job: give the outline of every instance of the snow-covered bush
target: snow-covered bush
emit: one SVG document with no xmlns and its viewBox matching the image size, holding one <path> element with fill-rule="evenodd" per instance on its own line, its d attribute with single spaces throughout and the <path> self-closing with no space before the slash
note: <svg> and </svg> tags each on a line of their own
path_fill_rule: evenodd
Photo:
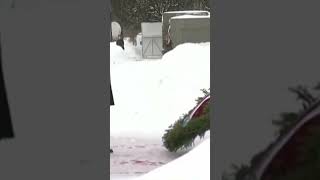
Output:
<svg viewBox="0 0 320 180">
<path fill-rule="evenodd" d="M 181 116 L 173 125 L 169 126 L 169 130 L 168 128 L 162 138 L 164 146 L 170 151 L 176 151 L 182 148 L 188 148 L 192 146 L 194 141 L 198 136 L 201 138 L 205 135 L 206 131 L 210 129 L 210 122 L 209 111 L 210 107 L 208 103 L 204 105 L 203 111 L 200 116 L 194 117 L 193 116 L 191 120 L 187 119 L 190 117 L 191 113 L 194 109 L 194 108 L 187 113 Z M 207 91 L 203 90 L 204 94 L 206 94 L 202 97 L 197 98 L 198 105 L 196 107 L 201 103 L 203 99 L 209 95 L 209 91 Z"/>
</svg>

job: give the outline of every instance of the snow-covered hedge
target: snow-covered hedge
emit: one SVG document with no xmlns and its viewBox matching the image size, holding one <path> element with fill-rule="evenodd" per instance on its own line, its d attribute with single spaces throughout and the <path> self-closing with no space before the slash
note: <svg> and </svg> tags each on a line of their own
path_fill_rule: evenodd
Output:
<svg viewBox="0 0 320 180">
<path fill-rule="evenodd" d="M 202 138 L 205 134 L 206 131 L 210 129 L 210 122 L 209 111 L 210 107 L 208 103 L 203 105 L 203 112 L 201 112 L 200 116 L 196 117 L 190 117 L 191 113 L 194 109 L 195 108 L 192 109 L 187 113 L 183 115 L 172 125 L 170 125 L 166 132 L 162 137 L 164 146 L 170 151 L 176 151 L 182 148 L 186 149 L 192 146 L 195 139 L 198 137 Z M 199 105 L 205 97 L 209 95 L 210 91 L 203 91 L 204 93 L 204 97 L 199 97 L 197 100 Z M 192 118 L 191 120 L 188 118 Z"/>
</svg>

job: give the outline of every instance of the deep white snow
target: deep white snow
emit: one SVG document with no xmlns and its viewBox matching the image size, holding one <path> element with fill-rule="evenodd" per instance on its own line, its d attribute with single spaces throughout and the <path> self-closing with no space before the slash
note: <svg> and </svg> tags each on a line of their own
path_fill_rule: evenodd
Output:
<svg viewBox="0 0 320 180">
<path fill-rule="evenodd" d="M 146 137 L 159 137 L 163 135 L 165 129 L 182 115 L 192 109 L 196 104 L 195 98 L 203 95 L 200 89 L 210 87 L 210 43 L 194 44 L 184 44 L 177 47 L 163 56 L 162 60 L 141 60 L 141 54 L 132 54 L 138 50 L 126 42 L 125 52 L 113 43 L 110 44 L 111 48 L 111 69 L 111 82 L 114 96 L 115 106 L 111 106 L 110 115 L 111 119 L 110 126 L 111 135 L 117 136 L 129 135 Z"/>
<path fill-rule="evenodd" d="M 136 180 L 189 180 L 210 180 L 210 137 L 186 154 L 179 158 L 161 167 L 154 170 L 147 174 L 140 177 L 136 178 Z"/>
<path fill-rule="evenodd" d="M 181 156 L 185 152 L 174 153 L 170 153 L 163 147 L 161 138 L 168 126 L 175 122 L 182 114 L 187 112 L 196 105 L 196 98 L 203 95 L 200 89 L 210 87 L 210 43 L 192 44 L 182 44 L 166 54 L 160 60 L 146 60 L 141 58 L 141 46 L 134 46 L 126 40 L 125 43 L 125 52 L 114 43 L 110 43 L 110 63 L 111 81 L 115 105 L 110 107 L 110 119 L 111 146 L 114 151 L 110 159 L 110 171 L 112 180 L 130 179 L 141 175 L 156 169 Z M 203 140 L 197 139 L 197 144 Z M 206 136 L 208 139 L 209 131 Z"/>
</svg>

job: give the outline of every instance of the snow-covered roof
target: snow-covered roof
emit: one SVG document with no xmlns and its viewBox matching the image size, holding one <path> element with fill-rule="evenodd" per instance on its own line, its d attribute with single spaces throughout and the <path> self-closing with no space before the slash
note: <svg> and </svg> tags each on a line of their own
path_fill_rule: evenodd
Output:
<svg viewBox="0 0 320 180">
<path fill-rule="evenodd" d="M 171 13 L 175 13 L 173 14 L 180 13 L 189 13 L 187 14 L 196 13 L 210 13 L 208 11 L 198 10 L 189 10 L 185 11 L 172 11 L 164 12 L 170 14 Z"/>
<path fill-rule="evenodd" d="M 199 19 L 206 18 L 210 18 L 210 15 L 178 15 L 180 16 L 175 16 L 170 19 Z"/>
<path fill-rule="evenodd" d="M 149 37 L 158 36 L 162 36 L 162 23 L 160 22 L 145 22 L 141 23 L 141 25 L 142 33 L 143 37 Z"/>
</svg>

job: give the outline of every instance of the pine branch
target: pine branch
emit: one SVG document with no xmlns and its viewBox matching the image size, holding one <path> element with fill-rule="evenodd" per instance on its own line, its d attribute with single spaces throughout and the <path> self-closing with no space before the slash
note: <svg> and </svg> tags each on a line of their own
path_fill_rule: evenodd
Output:
<svg viewBox="0 0 320 180">
<path fill-rule="evenodd" d="M 187 113 L 181 116 L 180 117 L 174 124 L 169 126 L 169 129 L 166 130 L 165 133 L 162 138 L 164 146 L 170 151 L 173 152 L 177 151 L 180 149 L 186 149 L 192 147 L 194 144 L 194 140 L 198 137 L 203 138 L 205 134 L 206 131 L 210 129 L 209 107 L 211 107 L 207 104 L 204 108 L 203 112 L 199 117 L 191 119 L 192 120 L 187 119 L 187 118 L 193 110 L 192 108 L 188 113 Z M 202 99 L 206 97 L 206 96 L 202 97 L 197 98 Z"/>
</svg>

